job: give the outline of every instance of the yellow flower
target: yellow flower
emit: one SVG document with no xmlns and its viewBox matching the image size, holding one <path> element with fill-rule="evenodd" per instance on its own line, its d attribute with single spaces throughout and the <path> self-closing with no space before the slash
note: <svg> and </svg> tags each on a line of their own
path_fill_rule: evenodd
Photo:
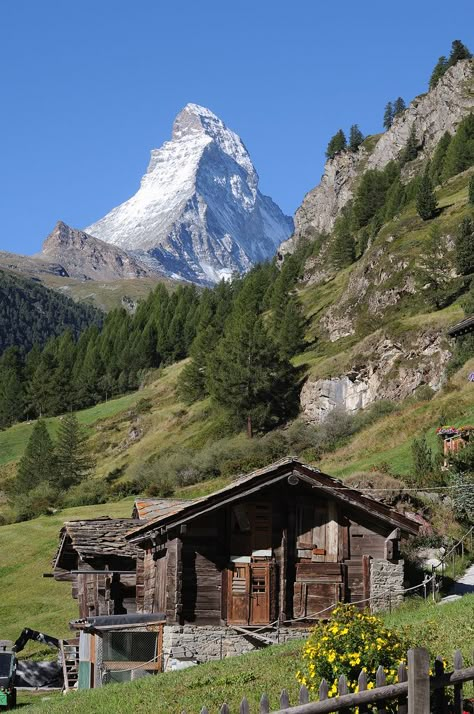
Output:
<svg viewBox="0 0 474 714">
<path fill-rule="evenodd" d="M 374 683 L 372 682 L 368 682 L 367 687 L 368 690 L 374 689 Z"/>
</svg>

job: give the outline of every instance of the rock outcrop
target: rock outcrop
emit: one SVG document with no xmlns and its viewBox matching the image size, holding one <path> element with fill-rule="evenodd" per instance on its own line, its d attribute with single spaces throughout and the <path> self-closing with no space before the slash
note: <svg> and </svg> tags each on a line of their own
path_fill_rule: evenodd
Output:
<svg viewBox="0 0 474 714">
<path fill-rule="evenodd" d="M 242 140 L 208 109 L 189 103 L 175 119 L 172 136 L 160 149 L 153 150 L 148 168 L 135 195 L 85 230 L 91 234 L 128 252 L 133 252 L 153 268 L 157 268 L 169 276 L 207 284 L 229 277 L 235 272 L 246 272 L 254 263 L 273 257 L 278 246 L 293 232 L 293 221 L 268 197 L 261 194 L 258 188 L 258 176 Z"/>
<path fill-rule="evenodd" d="M 44 242 L 40 256 L 44 260 L 53 260 L 62 265 L 69 277 L 84 280 L 107 280 L 141 278 L 157 274 L 137 259 L 124 251 L 100 240 L 82 231 L 71 228 L 59 220 L 54 229 Z"/>
<path fill-rule="evenodd" d="M 443 378 L 444 370 L 451 355 L 445 339 L 435 330 L 427 330 L 418 334 L 406 334 L 398 341 L 386 335 L 375 334 L 363 341 L 358 348 L 358 354 L 354 356 L 354 364 L 345 374 L 323 379 L 308 379 L 303 387 L 300 398 L 301 407 L 304 417 L 310 422 L 322 422 L 333 409 L 340 409 L 352 413 L 382 399 L 400 401 L 411 395 L 419 387 L 426 385 L 435 390 L 440 388 Z"/>
<path fill-rule="evenodd" d="M 474 110 L 474 60 L 463 60 L 448 70 L 433 90 L 414 99 L 406 110 L 395 119 L 391 128 L 379 137 L 371 137 L 369 146 L 363 146 L 355 153 L 348 151 L 340 152 L 332 159 L 327 161 L 320 184 L 307 194 L 295 215 L 295 231 L 293 236 L 279 247 L 282 253 L 291 252 L 299 238 L 309 232 L 326 233 L 330 232 L 340 211 L 352 197 L 357 180 L 367 169 L 382 169 L 392 160 L 396 159 L 406 144 L 410 133 L 413 128 L 420 143 L 420 158 L 430 157 L 445 130 L 453 133 L 462 119 Z"/>
</svg>

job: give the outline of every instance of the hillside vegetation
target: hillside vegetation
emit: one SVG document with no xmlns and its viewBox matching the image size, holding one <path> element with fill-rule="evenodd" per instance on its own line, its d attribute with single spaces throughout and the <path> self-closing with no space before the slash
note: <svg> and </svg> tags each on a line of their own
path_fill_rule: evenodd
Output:
<svg viewBox="0 0 474 714">
<path fill-rule="evenodd" d="M 68 329 L 77 338 L 89 325 L 101 325 L 102 314 L 91 306 L 75 303 L 67 297 L 59 295 L 47 289 L 36 281 L 19 276 L 7 271 L 0 270 L 0 355 L 9 347 L 14 346 L 29 350 L 36 344 L 42 346 L 50 338 L 61 334 Z"/>
<path fill-rule="evenodd" d="M 47 712 L 52 714 L 61 713 L 73 714 L 86 711 L 92 714 L 105 714 L 112 711 L 116 714 L 135 712 L 142 714 L 180 714 L 183 710 L 191 714 L 198 714 L 204 705 L 216 712 L 225 700 L 233 712 L 237 711 L 242 698 L 246 695 L 252 711 L 257 709 L 262 692 L 269 694 L 271 710 L 277 709 L 279 694 L 284 687 L 288 690 L 291 704 L 297 703 L 298 687 L 295 676 L 301 654 L 303 641 L 296 641 L 285 645 L 272 646 L 260 651 L 221 661 L 203 664 L 198 667 L 179 672 L 172 672 L 126 684 L 108 685 L 102 689 L 70 694 L 65 698 L 51 699 L 27 709 L 32 714 Z M 462 648 L 466 661 L 470 661 L 469 641 L 474 635 L 470 614 L 474 605 L 474 596 L 466 596 L 460 601 L 440 607 L 429 602 L 420 606 L 420 602 L 409 603 L 385 618 L 390 627 L 407 627 L 414 642 L 451 661 L 455 649 Z"/>
</svg>

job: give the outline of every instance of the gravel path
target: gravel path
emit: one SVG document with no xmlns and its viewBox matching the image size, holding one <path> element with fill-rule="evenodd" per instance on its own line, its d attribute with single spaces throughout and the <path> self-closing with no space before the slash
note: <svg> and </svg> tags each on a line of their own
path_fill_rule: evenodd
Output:
<svg viewBox="0 0 474 714">
<path fill-rule="evenodd" d="M 471 593 L 474 593 L 474 564 L 469 567 L 464 575 L 459 579 L 455 583 L 451 591 L 452 594 L 457 595 L 463 595 Z"/>
</svg>

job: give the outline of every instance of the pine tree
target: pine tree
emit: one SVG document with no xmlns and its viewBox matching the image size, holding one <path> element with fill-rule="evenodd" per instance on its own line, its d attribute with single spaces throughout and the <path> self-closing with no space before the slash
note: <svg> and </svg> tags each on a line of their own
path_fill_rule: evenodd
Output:
<svg viewBox="0 0 474 714">
<path fill-rule="evenodd" d="M 343 268 L 349 266 L 354 262 L 356 257 L 355 252 L 355 241 L 350 231 L 346 225 L 340 229 L 335 231 L 336 233 L 332 248 L 332 257 L 334 262 L 338 268 Z"/>
<path fill-rule="evenodd" d="M 36 422 L 30 437 L 24 454 L 19 462 L 16 480 L 16 486 L 18 494 L 26 493 L 40 485 L 47 484 L 55 479 L 56 472 L 56 458 L 53 443 L 49 435 L 45 422 L 41 419 Z"/>
<path fill-rule="evenodd" d="M 391 102 L 388 102 L 385 108 L 383 120 L 383 127 L 387 130 L 390 128 L 393 122 L 394 114 L 394 110 L 393 106 Z"/>
<path fill-rule="evenodd" d="M 468 188 L 468 202 L 472 205 L 474 205 L 474 173 L 470 178 Z"/>
<path fill-rule="evenodd" d="M 347 145 L 346 136 L 341 128 L 331 139 L 328 144 L 326 152 L 326 158 L 330 159 L 334 158 L 336 154 L 345 149 Z"/>
<path fill-rule="evenodd" d="M 254 428 L 267 429 L 293 414 L 297 408 L 296 380 L 296 372 L 289 362 L 281 357 L 277 346 L 266 332 L 261 318 L 245 311 L 236 310 L 229 321 L 224 338 L 220 340 L 215 351 L 210 359 L 210 368 L 207 376 L 209 392 L 216 403 L 229 411 L 240 424 L 247 423 L 247 433 L 250 438 L 253 434 Z"/>
<path fill-rule="evenodd" d="M 433 471 L 433 460 L 431 450 L 429 447 L 424 435 L 418 439 L 415 438 L 412 443 L 412 454 L 414 478 L 414 482 L 418 485 L 424 485 Z"/>
<path fill-rule="evenodd" d="M 204 398 L 207 396 L 207 387 L 208 365 L 209 358 L 215 348 L 219 337 L 218 333 L 212 325 L 208 325 L 198 333 L 191 347 L 190 354 L 192 359 L 184 368 L 179 378 L 178 385 L 178 393 L 180 397 L 184 402 L 189 404 Z"/>
<path fill-rule="evenodd" d="M 457 62 L 461 60 L 470 59 L 472 55 L 466 46 L 459 40 L 453 40 L 450 55 L 448 61 L 448 67 L 454 66 Z"/>
<path fill-rule="evenodd" d="M 429 82 L 429 89 L 432 90 L 437 84 L 441 78 L 445 73 L 449 67 L 448 61 L 445 56 L 440 56 L 438 61 L 433 70 Z"/>
<path fill-rule="evenodd" d="M 411 129 L 405 146 L 401 153 L 400 158 L 402 165 L 417 158 L 418 152 L 418 146 L 419 146 L 415 128 L 413 124 Z"/>
<path fill-rule="evenodd" d="M 416 207 L 418 214 L 424 221 L 433 218 L 435 214 L 437 206 L 437 200 L 433 190 L 433 186 L 428 171 L 425 171 L 420 183 L 416 198 Z"/>
<path fill-rule="evenodd" d="M 67 415 L 61 420 L 58 432 L 58 436 L 56 446 L 56 454 L 57 478 L 55 484 L 59 490 L 64 491 L 79 483 L 90 474 L 94 466 L 94 462 L 89 453 L 87 445 L 87 437 L 80 425 L 75 414 L 72 413 Z"/>
<path fill-rule="evenodd" d="M 384 216 L 385 220 L 389 220 L 396 216 L 403 205 L 405 193 L 405 188 L 398 176 L 388 190 L 386 195 Z"/>
<path fill-rule="evenodd" d="M 395 117 L 404 112 L 406 108 L 406 106 L 405 102 L 402 97 L 398 97 L 395 101 L 393 105 L 393 117 Z"/>
<path fill-rule="evenodd" d="M 474 219 L 467 217 L 461 221 L 458 229 L 455 242 L 455 260 L 458 273 L 462 275 L 469 275 L 474 273 Z"/>
<path fill-rule="evenodd" d="M 430 166 L 430 176 L 434 185 L 438 185 L 442 182 L 443 178 L 446 156 L 452 137 L 449 132 L 445 132 L 439 141 L 436 147 Z"/>
<path fill-rule="evenodd" d="M 357 124 L 353 124 L 350 129 L 349 146 L 350 151 L 357 151 L 359 147 L 362 143 L 364 141 L 364 137 Z"/>
<path fill-rule="evenodd" d="M 277 334 L 277 343 L 280 349 L 280 352 L 283 358 L 289 359 L 302 350 L 304 346 L 305 328 L 305 322 L 299 301 L 294 297 L 290 295 Z"/>
<path fill-rule="evenodd" d="M 454 136 L 449 145 L 446 154 L 443 171 L 443 181 L 462 172 L 474 164 L 474 114 L 471 113 L 461 121 Z"/>
</svg>

